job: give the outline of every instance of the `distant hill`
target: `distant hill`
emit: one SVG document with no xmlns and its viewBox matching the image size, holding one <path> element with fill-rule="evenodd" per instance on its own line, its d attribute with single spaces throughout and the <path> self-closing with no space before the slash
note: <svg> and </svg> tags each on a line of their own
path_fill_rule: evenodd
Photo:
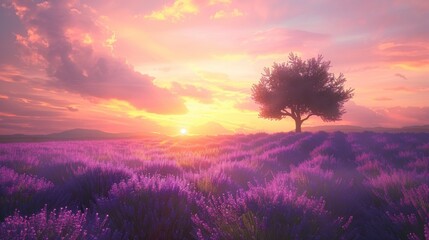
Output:
<svg viewBox="0 0 429 240">
<path fill-rule="evenodd" d="M 203 135 L 225 135 L 234 134 L 234 132 L 225 128 L 225 127 L 218 123 L 214 122 L 207 122 L 205 124 L 189 128 L 189 132 L 192 134 Z"/>
<path fill-rule="evenodd" d="M 415 126 L 408 126 L 399 128 L 395 128 L 373 127 L 363 127 L 348 125 L 329 125 L 325 126 L 305 127 L 301 130 L 306 131 L 314 132 L 319 131 L 325 131 L 330 132 L 334 131 L 351 132 L 364 132 L 362 131 L 380 132 L 396 133 L 405 132 L 422 132 L 429 133 L 429 125 Z"/>
<path fill-rule="evenodd" d="M 76 140 L 92 140 L 113 139 L 134 138 L 149 137 L 153 138 L 162 137 L 164 135 L 147 133 L 148 134 L 130 133 L 110 133 L 92 129 L 71 129 L 71 130 L 43 135 L 28 135 L 22 134 L 4 135 L 0 135 L 0 143 L 17 142 L 34 142 L 53 141 Z M 377 127 L 369 128 L 347 125 L 328 125 L 326 126 L 304 127 L 303 131 L 315 132 L 319 131 L 334 132 L 332 131 L 353 132 L 364 132 L 362 131 L 381 132 L 395 133 L 404 132 L 420 132 L 429 133 L 429 125 L 417 126 L 410 126 L 399 128 L 389 128 Z M 206 130 L 206 131 L 212 129 L 212 131 L 208 131 L 208 135 L 216 133 L 217 134 L 232 134 L 232 132 L 223 128 L 221 125 L 209 124 L 202 127 L 201 131 Z"/>
<path fill-rule="evenodd" d="M 109 133 L 98 130 L 90 129 L 74 129 L 65 131 L 62 132 L 43 135 L 28 135 L 22 134 L 4 135 L 0 135 L 0 143 L 11 142 L 29 142 L 50 141 L 73 140 L 90 140 L 113 139 L 126 138 L 137 137 L 139 134 L 125 133 Z"/>
<path fill-rule="evenodd" d="M 90 129 L 71 129 L 73 130 L 69 130 L 62 132 L 58 133 L 54 133 L 46 135 L 45 136 L 49 138 L 56 139 L 72 139 L 79 138 L 77 139 L 84 138 L 97 139 L 117 137 L 118 134 L 109 133 L 98 130 Z"/>
</svg>

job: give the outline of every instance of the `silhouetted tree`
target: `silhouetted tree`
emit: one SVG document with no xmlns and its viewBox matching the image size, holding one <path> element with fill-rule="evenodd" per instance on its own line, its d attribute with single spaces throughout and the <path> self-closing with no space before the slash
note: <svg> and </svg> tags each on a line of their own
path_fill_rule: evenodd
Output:
<svg viewBox="0 0 429 240">
<path fill-rule="evenodd" d="M 305 61 L 291 52 L 288 63 L 274 63 L 271 69 L 265 68 L 259 83 L 252 86 L 252 99 L 261 105 L 259 116 L 273 120 L 279 120 L 283 118 L 290 117 L 295 120 L 296 132 L 301 132 L 301 124 L 312 116 L 319 116 L 324 121 L 333 121 L 340 120 L 342 115 L 345 111 L 343 105 L 347 101 L 353 96 L 353 89 L 350 88 L 345 90 L 343 86 L 346 80 L 341 72 L 337 78 L 333 73 L 329 73 L 330 65 L 330 61 L 323 61 L 323 57 L 321 54 L 316 58 L 312 58 Z"/>
</svg>

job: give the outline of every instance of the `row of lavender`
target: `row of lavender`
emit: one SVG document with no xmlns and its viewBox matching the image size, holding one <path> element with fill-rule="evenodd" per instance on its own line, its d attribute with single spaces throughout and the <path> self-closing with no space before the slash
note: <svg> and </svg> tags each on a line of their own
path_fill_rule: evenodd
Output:
<svg viewBox="0 0 429 240">
<path fill-rule="evenodd" d="M 175 138 L 6 144 L 0 145 L 0 237 L 7 239 L 62 238 L 70 239 L 305 239 L 429 239 L 429 134 L 407 133 L 400 134 L 320 132 L 316 133 L 283 133 L 191 138 Z"/>
</svg>

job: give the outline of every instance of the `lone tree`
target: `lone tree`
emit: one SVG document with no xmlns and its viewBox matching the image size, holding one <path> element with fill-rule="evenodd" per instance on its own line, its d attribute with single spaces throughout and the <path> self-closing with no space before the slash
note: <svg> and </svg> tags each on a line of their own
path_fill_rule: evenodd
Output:
<svg viewBox="0 0 429 240">
<path fill-rule="evenodd" d="M 260 111 L 259 116 L 265 118 L 273 120 L 279 120 L 283 118 L 290 117 L 294 119 L 296 127 L 295 132 L 301 132 L 301 124 L 312 116 L 319 116 L 324 122 L 340 120 L 342 115 L 345 111 L 343 106 L 346 101 L 353 97 L 353 89 L 350 88 L 345 90 L 343 86 L 346 80 L 341 72 L 337 78 L 333 73 L 328 72 L 331 66 L 329 61 L 323 61 L 323 57 L 321 54 L 316 58 L 312 58 L 305 61 L 291 52 L 288 63 L 274 63 L 271 69 L 265 68 L 259 83 L 252 86 L 252 99 L 260 105 Z"/>
</svg>

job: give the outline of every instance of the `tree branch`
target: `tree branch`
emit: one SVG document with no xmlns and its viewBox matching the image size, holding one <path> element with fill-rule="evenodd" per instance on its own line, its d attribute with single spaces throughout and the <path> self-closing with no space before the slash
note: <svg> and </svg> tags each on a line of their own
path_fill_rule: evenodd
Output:
<svg viewBox="0 0 429 240">
<path fill-rule="evenodd" d="M 291 108 L 291 116 L 294 120 L 295 119 L 297 118 L 294 107 L 293 106 L 289 107 Z"/>
<path fill-rule="evenodd" d="M 307 120 L 312 116 L 316 115 L 318 114 L 309 114 L 308 116 L 302 119 L 302 123 L 303 122 Z"/>
<path fill-rule="evenodd" d="M 282 113 L 286 116 L 290 116 L 293 117 L 292 114 L 285 109 L 284 109 L 280 111 L 282 112 L 280 113 Z"/>
</svg>

